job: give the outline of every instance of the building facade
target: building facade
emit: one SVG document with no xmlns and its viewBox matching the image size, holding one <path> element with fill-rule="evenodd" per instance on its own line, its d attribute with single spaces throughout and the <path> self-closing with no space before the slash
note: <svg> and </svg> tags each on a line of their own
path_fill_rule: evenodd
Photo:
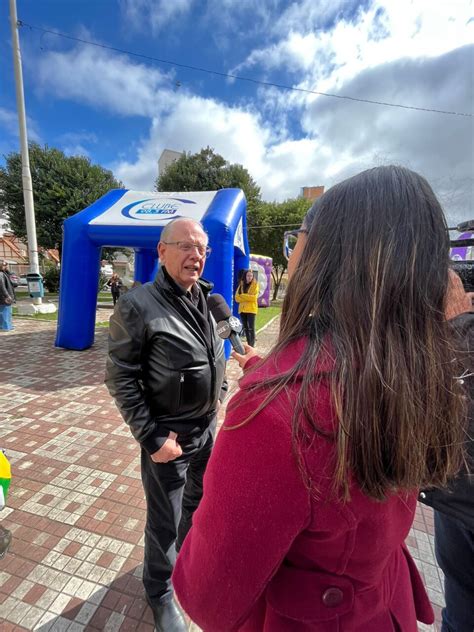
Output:
<svg viewBox="0 0 474 632">
<path fill-rule="evenodd" d="M 302 187 L 300 196 L 311 201 L 313 201 L 320 197 L 324 193 L 325 187 L 320 185 L 321 186 Z"/>
<path fill-rule="evenodd" d="M 168 149 L 164 149 L 158 161 L 158 176 L 164 173 L 164 172 L 168 166 L 180 158 L 183 154 L 183 152 L 179 152 L 172 150 Z"/>
</svg>

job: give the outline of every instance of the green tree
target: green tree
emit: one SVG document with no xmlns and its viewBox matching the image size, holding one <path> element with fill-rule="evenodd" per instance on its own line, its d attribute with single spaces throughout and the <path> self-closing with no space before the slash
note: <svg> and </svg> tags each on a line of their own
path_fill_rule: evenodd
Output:
<svg viewBox="0 0 474 632">
<path fill-rule="evenodd" d="M 133 255 L 133 249 L 124 247 L 103 247 L 101 251 L 101 259 L 111 263 L 115 260 L 115 256 L 117 252 L 123 254 L 130 259 Z"/>
<path fill-rule="evenodd" d="M 274 202 L 259 202 L 248 214 L 247 222 L 249 227 L 248 231 L 250 252 L 272 257 L 273 263 L 272 273 L 273 285 L 273 301 L 277 296 L 283 276 L 287 268 L 287 261 L 283 254 L 283 235 L 284 231 L 298 228 L 312 203 L 305 198 L 295 198 L 280 203 Z"/>
<path fill-rule="evenodd" d="M 240 188 L 244 191 L 249 209 L 253 208 L 260 201 L 260 189 L 248 172 L 242 165 L 229 163 L 220 155 L 214 152 L 212 148 L 208 147 L 195 154 L 185 153 L 177 160 L 171 164 L 167 168 L 156 180 L 155 187 L 157 191 L 210 191 L 225 188 Z"/>
<path fill-rule="evenodd" d="M 46 289 L 51 293 L 58 293 L 60 285 L 60 270 L 54 265 L 47 265 L 43 275 L 43 282 Z"/>
<path fill-rule="evenodd" d="M 93 165 L 86 156 L 67 156 L 58 149 L 31 143 L 30 148 L 30 164 L 33 186 L 38 245 L 44 248 L 57 248 L 61 250 L 63 221 L 68 217 L 84 209 L 110 190 L 116 188 L 123 188 L 123 184 L 115 179 L 112 172 L 98 165 Z M 6 165 L 0 168 L 0 205 L 5 211 L 12 231 L 20 238 L 26 238 L 26 227 L 21 172 L 21 158 L 19 153 L 13 152 L 6 156 Z"/>
<path fill-rule="evenodd" d="M 218 190 L 222 188 L 233 187 L 241 188 L 245 193 L 247 201 L 247 220 L 250 252 L 272 257 L 273 261 L 272 277 L 274 282 L 273 299 L 276 298 L 287 263 L 282 251 L 283 232 L 288 229 L 279 225 L 293 224 L 294 229 L 300 225 L 311 203 L 302 198 L 288 200 L 282 203 L 274 203 L 261 202 L 260 189 L 243 165 L 229 163 L 211 148 L 208 147 L 195 154 L 185 153 L 165 170 L 156 180 L 156 191 L 189 191 Z"/>
</svg>

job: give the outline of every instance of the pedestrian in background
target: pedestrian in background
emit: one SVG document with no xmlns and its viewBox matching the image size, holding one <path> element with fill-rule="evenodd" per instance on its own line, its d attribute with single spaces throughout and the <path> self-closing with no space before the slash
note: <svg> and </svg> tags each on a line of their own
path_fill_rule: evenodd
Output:
<svg viewBox="0 0 474 632">
<path fill-rule="evenodd" d="M 227 406 L 227 414 L 206 473 L 203 498 L 176 564 L 173 580 L 178 599 L 193 621 L 207 632 L 417 632 L 417 620 L 431 625 L 435 616 L 415 563 L 404 543 L 414 520 L 419 488 L 443 485 L 461 469 L 466 435 L 465 402 L 452 331 L 444 315 L 448 292 L 449 240 L 446 222 L 439 202 L 425 178 L 403 167 L 387 166 L 368 170 L 332 187 L 314 203 L 297 235 L 297 241 L 288 263 L 289 284 L 283 305 L 279 338 L 273 350 L 262 360 L 248 346 L 246 355 L 232 354 L 246 370 L 238 392 Z"/>
<path fill-rule="evenodd" d="M 110 287 L 114 306 L 117 302 L 120 296 L 121 290 L 123 285 L 121 280 L 117 273 L 113 273 L 112 276 L 106 284 Z"/>
<path fill-rule="evenodd" d="M 12 306 L 15 301 L 15 293 L 8 269 L 8 264 L 6 261 L 2 261 L 0 272 L 0 330 L 7 331 L 14 329 L 12 322 Z"/>
<path fill-rule="evenodd" d="M 255 322 L 258 311 L 258 301 L 259 287 L 252 270 L 248 269 L 243 272 L 238 288 L 235 295 L 235 299 L 239 306 L 239 315 L 241 319 L 245 336 L 248 344 L 253 347 L 255 344 Z"/>
</svg>

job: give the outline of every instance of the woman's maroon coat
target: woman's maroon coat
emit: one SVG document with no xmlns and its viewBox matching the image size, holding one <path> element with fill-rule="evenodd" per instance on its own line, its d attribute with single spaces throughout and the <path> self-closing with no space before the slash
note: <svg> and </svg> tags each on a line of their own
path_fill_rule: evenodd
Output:
<svg viewBox="0 0 474 632">
<path fill-rule="evenodd" d="M 297 385 L 275 399 L 242 428 L 220 431 L 204 480 L 204 496 L 178 558 L 173 576 L 173 583 L 180 603 L 193 620 L 206 632 L 417 632 L 417 620 L 433 623 L 433 612 L 417 569 L 404 544 L 414 518 L 417 492 L 394 495 L 384 502 L 374 501 L 363 494 L 356 483 L 351 484 L 351 500 L 346 503 L 336 500 L 332 492 L 335 444 L 317 435 L 311 448 L 304 451 L 303 457 L 319 495 L 316 499 L 308 491 L 291 448 L 291 420 L 298 390 Z M 334 431 L 335 422 L 326 376 L 334 364 L 327 355 L 318 364 L 319 381 L 316 388 L 314 417 L 323 430 Z M 276 360 L 272 358 L 243 378 L 241 386 L 245 387 L 286 370 L 301 356 L 305 342 L 298 341 Z M 241 390 L 234 398 L 224 426 L 235 426 L 255 411 L 264 395 L 250 397 Z"/>
</svg>

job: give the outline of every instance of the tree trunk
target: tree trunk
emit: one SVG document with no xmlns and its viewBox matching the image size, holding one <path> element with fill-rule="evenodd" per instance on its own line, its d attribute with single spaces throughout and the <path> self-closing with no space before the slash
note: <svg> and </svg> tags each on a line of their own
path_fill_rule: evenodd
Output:
<svg viewBox="0 0 474 632">
<path fill-rule="evenodd" d="M 273 289 L 273 294 L 272 299 L 274 302 L 277 298 L 279 289 L 281 284 L 282 278 L 286 268 L 282 268 L 280 273 L 278 268 L 279 267 L 272 269 Z"/>
</svg>

